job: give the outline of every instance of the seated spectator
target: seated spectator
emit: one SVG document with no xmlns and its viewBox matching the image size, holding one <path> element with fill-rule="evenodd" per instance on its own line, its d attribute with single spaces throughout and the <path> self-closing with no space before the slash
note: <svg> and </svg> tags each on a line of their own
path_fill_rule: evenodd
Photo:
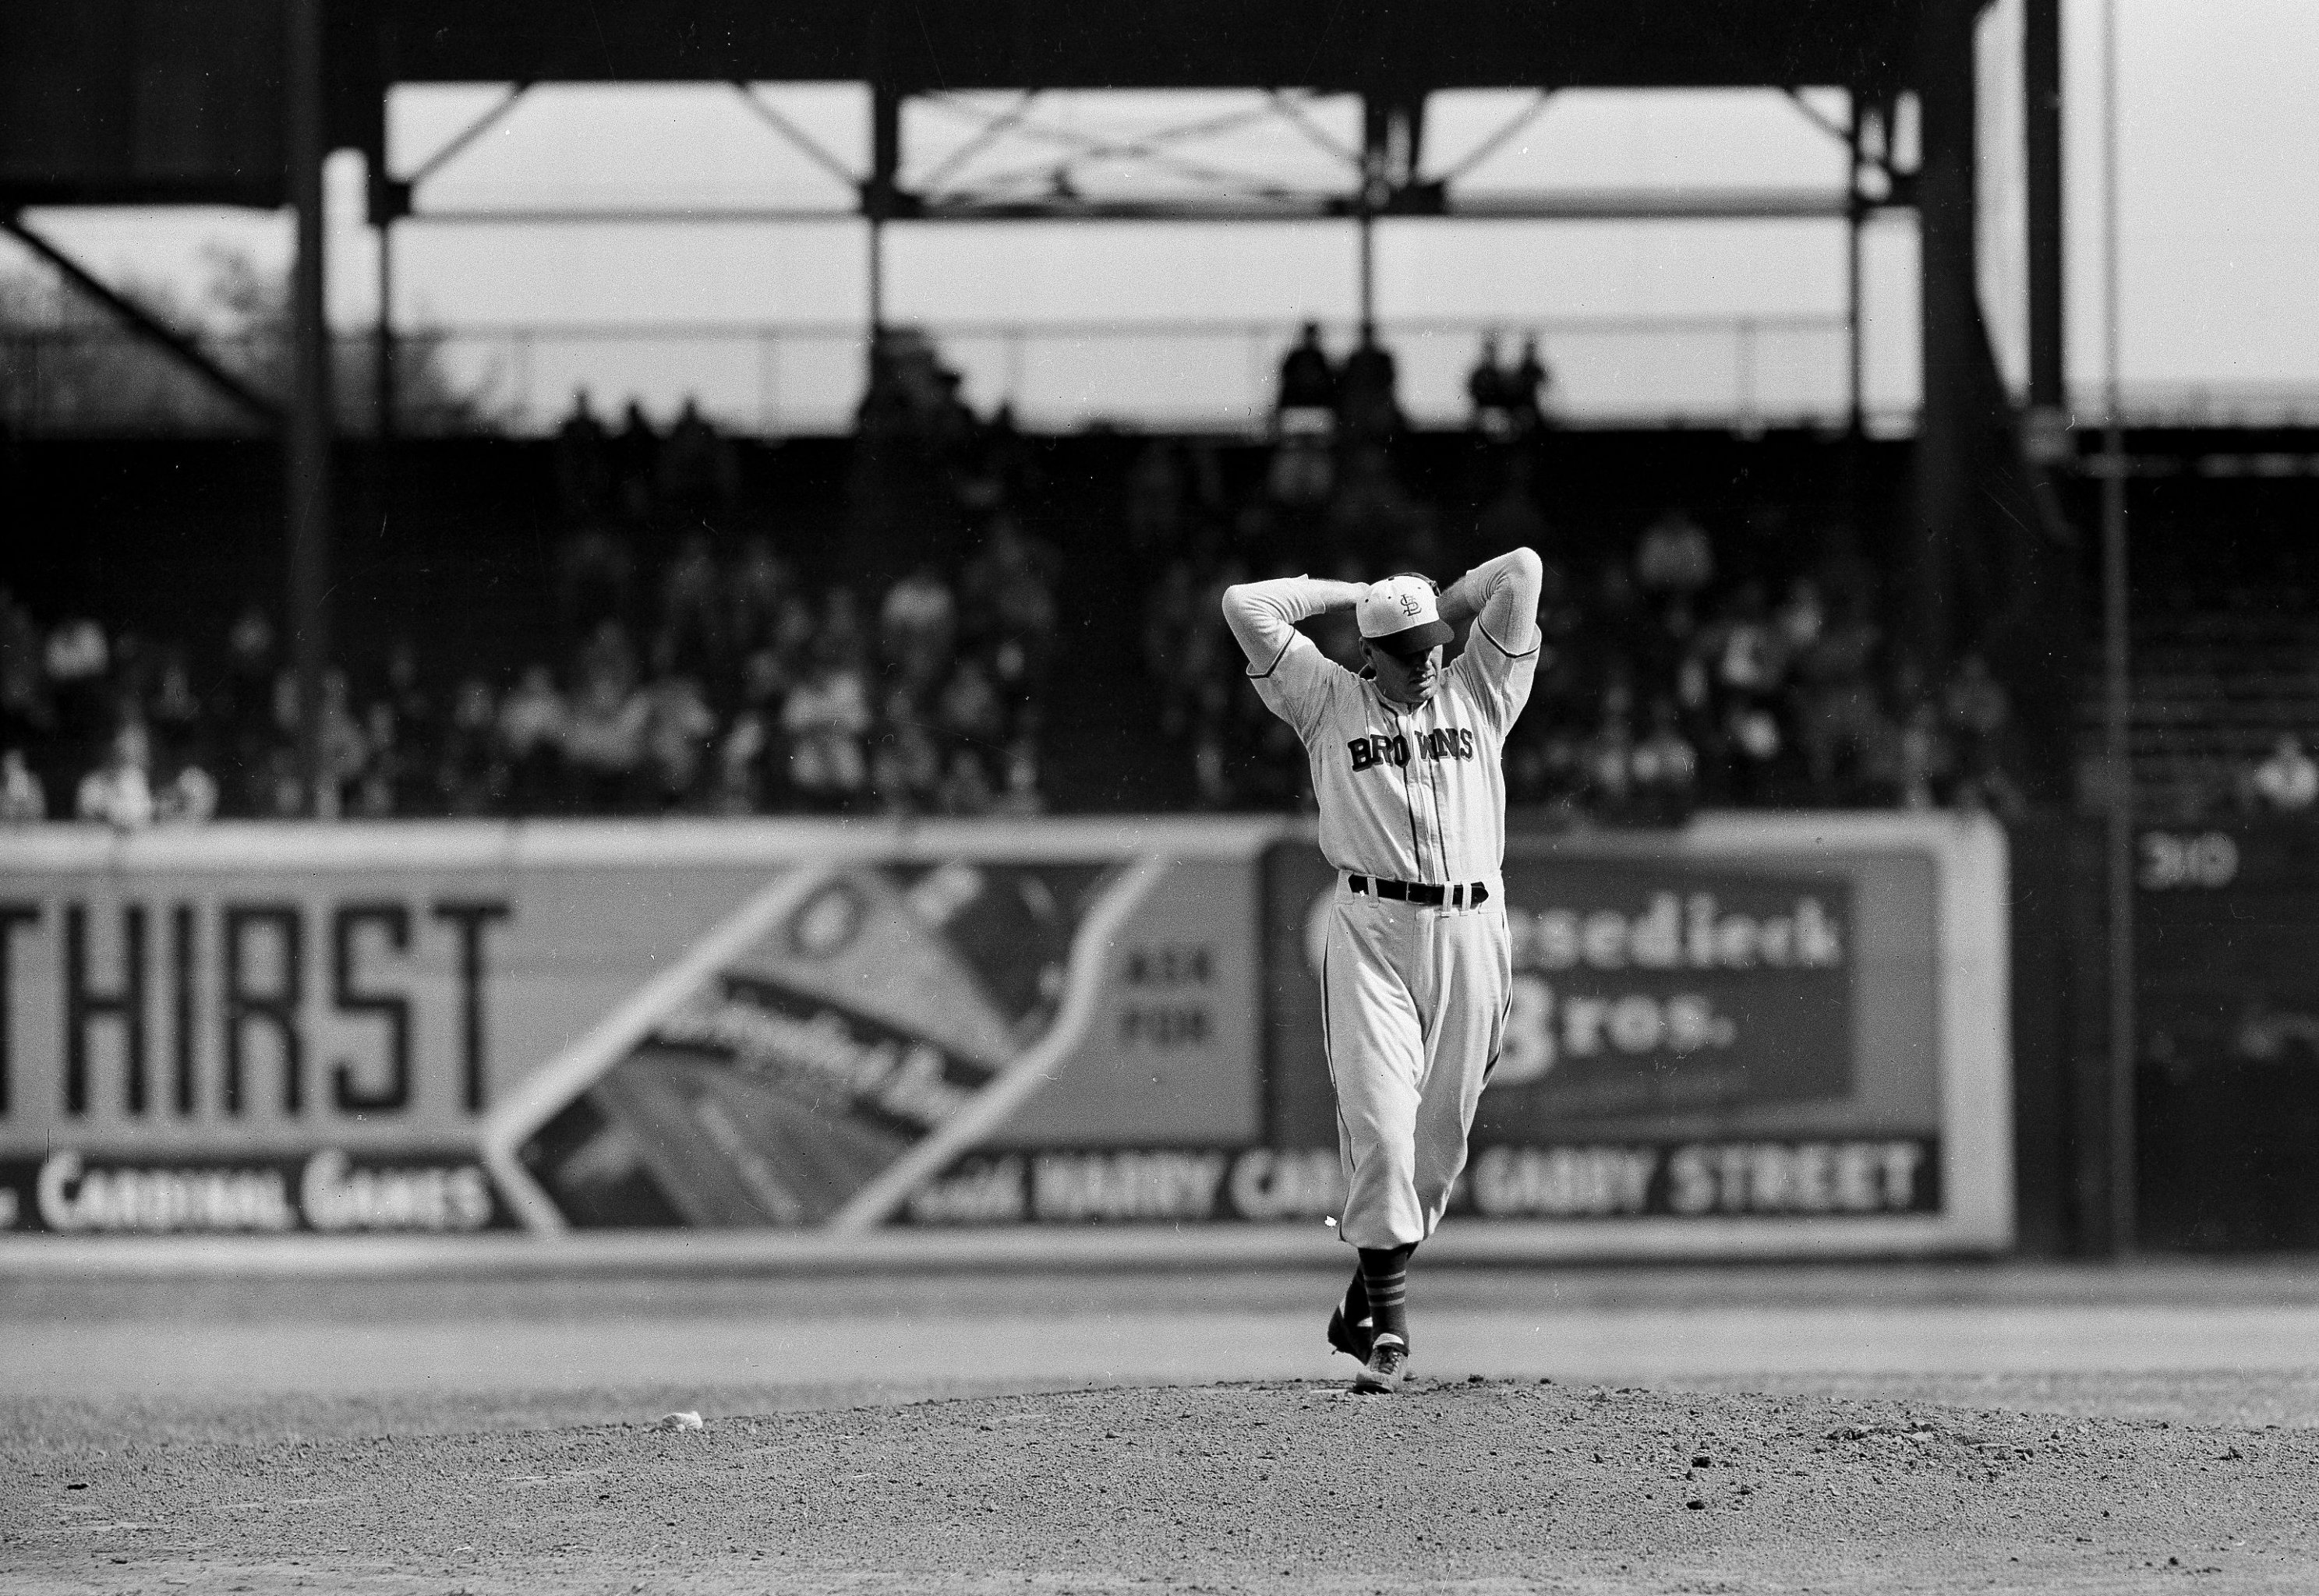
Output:
<svg viewBox="0 0 2319 1596">
<path fill-rule="evenodd" d="M 949 586 L 930 564 L 920 564 L 889 590 L 880 609 L 879 619 L 881 650 L 898 687 L 914 696 L 931 690 L 948 666 L 957 627 L 957 607 Z"/>
<path fill-rule="evenodd" d="M 985 544 L 962 573 L 961 585 L 961 632 L 965 642 L 986 652 L 999 684 L 1012 703 L 1033 702 L 1041 696 L 1057 617 L 1053 584 L 1059 561 L 1051 547 L 1025 532 L 1010 515 L 993 518 Z"/>
<path fill-rule="evenodd" d="M 1677 710 L 1672 700 L 1663 698 L 1653 702 L 1650 732 L 1632 748 L 1629 758 L 1631 774 L 1630 789 L 1637 818 L 1647 824 L 1665 826 L 1679 825 L 1689 817 L 1696 803 L 1699 774 L 1697 753 L 1679 728 Z"/>
<path fill-rule="evenodd" d="M 687 537 L 662 578 L 657 648 L 664 649 L 676 670 L 689 673 L 711 672 L 726 659 L 726 620 L 730 602 L 708 537 L 696 532 Z"/>
<path fill-rule="evenodd" d="M 163 825 L 196 825 L 208 823 L 217 813 L 220 797 L 218 784 L 201 765 L 188 762 L 156 793 L 156 819 Z"/>
<path fill-rule="evenodd" d="M 383 703 L 392 709 L 396 754 L 393 812 L 411 816 L 431 813 L 437 799 L 434 779 L 438 762 L 441 728 L 435 706 L 421 684 L 416 650 L 408 638 L 397 638 L 389 648 Z"/>
<path fill-rule="evenodd" d="M 973 816 L 988 814 L 996 802 L 987 764 L 979 751 L 969 746 L 952 749 L 937 795 L 940 808 L 946 815 Z"/>
<path fill-rule="evenodd" d="M 636 685 L 638 672 L 635 652 L 626 631 L 617 620 L 606 619 L 596 627 L 575 657 L 573 679 L 584 686 L 600 681 L 609 682 L 622 698 Z"/>
<path fill-rule="evenodd" d="M 84 618 L 52 627 L 45 646 L 44 665 L 52 716 L 51 736 L 53 744 L 72 769 L 85 769 L 110 754 L 110 730 L 117 717 L 110 685 L 113 645 L 101 624 Z"/>
<path fill-rule="evenodd" d="M 687 674 L 665 675 L 645 691 L 646 711 L 643 746 L 645 769 L 651 780 L 650 801 L 663 813 L 691 808 L 699 798 L 703 774 L 712 755 L 718 724 L 703 696 L 698 681 Z"/>
<path fill-rule="evenodd" d="M 1954 752 L 1936 708 L 1926 700 L 1911 706 L 1898 727 L 1894 753 L 1897 767 L 1891 780 L 1898 790 L 1897 802 L 1901 808 L 1920 811 L 1936 807 L 1954 774 Z"/>
<path fill-rule="evenodd" d="M 347 679 L 344 671 L 333 669 L 323 673 L 320 725 L 320 776 L 317 798 L 318 818 L 332 818 L 358 810 L 360 784 L 370 756 L 368 738 L 353 711 Z"/>
<path fill-rule="evenodd" d="M 1176 446 L 1169 440 L 1154 438 L 1140 451 L 1126 478 L 1123 528 L 1128 545 L 1146 571 L 1152 569 L 1182 543 L 1185 484 Z"/>
<path fill-rule="evenodd" d="M 444 811 L 455 816 L 479 816 L 494 811 L 504 789 L 504 769 L 499 758 L 495 708 L 490 689 L 482 677 L 471 676 L 462 681 L 454 697 L 438 757 L 437 784 Z"/>
<path fill-rule="evenodd" d="M 133 722 L 121 727 L 110 741 L 105 763 L 82 779 L 77 794 L 76 813 L 80 820 L 104 823 L 124 831 L 150 825 L 156 817 L 156 804 L 149 780 L 149 740 L 143 726 Z"/>
<path fill-rule="evenodd" d="M 143 717 L 152 735 L 158 761 L 172 766 L 186 761 L 199 761 L 207 758 L 207 715 L 193 688 L 191 672 L 181 650 L 171 649 L 165 654 L 154 691 L 142 708 Z"/>
<path fill-rule="evenodd" d="M 582 814 L 623 814 L 633 807 L 648 708 L 642 695 L 631 690 L 618 673 L 600 672 L 584 681 L 566 718 L 564 743 L 564 765 L 573 804 Z"/>
<path fill-rule="evenodd" d="M 548 814 L 558 808 L 566 787 L 564 766 L 571 713 L 546 665 L 536 663 L 526 667 L 517 686 L 500 705 L 497 728 L 501 755 L 508 772 L 508 790 L 511 812 L 519 816 Z"/>
<path fill-rule="evenodd" d="M 791 594 L 795 573 L 776 554 L 770 539 L 761 535 L 748 537 L 727 582 L 731 599 L 729 636 L 734 652 L 743 655 L 772 644 L 781 609 Z"/>
<path fill-rule="evenodd" d="M 2314 762 L 2294 734 L 2279 735 L 2269 755 L 2253 771 L 2249 786 L 2261 807 L 2275 813 L 2297 813 L 2309 809 L 2319 798 L 2319 762 Z"/>
<path fill-rule="evenodd" d="M 772 719 L 762 707 L 751 706 L 738 713 L 716 747 L 711 805 L 713 812 L 728 816 L 761 813 L 768 807 L 765 773 L 776 741 Z"/>
<path fill-rule="evenodd" d="M 635 577 L 634 560 L 625 537 L 601 523 L 589 522 L 568 533 L 557 545 L 554 573 L 559 646 L 569 647 L 574 640 L 590 637 L 607 622 L 618 624 L 628 618 L 631 591 Z"/>
<path fill-rule="evenodd" d="M 1956 746 L 1960 770 L 1969 780 L 1999 767 L 2002 762 L 2002 744 L 2010 722 L 2009 697 L 1980 654 L 1969 653 L 1961 657 L 1942 696 L 1942 719 Z"/>
<path fill-rule="evenodd" d="M 994 685 L 989 672 L 974 657 L 960 661 L 942 692 L 937 711 L 941 726 L 952 746 L 994 749 L 1005 740 L 1006 729 L 1006 708 Z"/>
<path fill-rule="evenodd" d="M 1020 818 L 1042 813 L 1045 807 L 1040 786 L 1039 764 L 1035 739 L 1019 736 L 1008 748 L 1004 787 L 994 806 L 994 811 Z"/>
<path fill-rule="evenodd" d="M 871 657 L 870 639 L 856 593 L 851 587 L 840 584 L 830 587 L 823 597 L 822 609 L 813 636 L 812 651 L 818 654 L 825 654 L 857 673 L 866 672 Z"/>
<path fill-rule="evenodd" d="M 1481 511 L 1475 526 L 1479 546 L 1489 548 L 1538 547 L 1549 543 L 1547 521 L 1537 505 L 1533 491 L 1533 468 L 1529 453 L 1509 453 L 1503 478 L 1496 493 Z"/>
<path fill-rule="evenodd" d="M 22 750 L 12 747 L 0 753 L 0 824 L 16 825 L 36 823 L 47 818 L 47 804 L 43 784 L 28 766 Z"/>
<path fill-rule="evenodd" d="M 1712 582 L 1715 573 L 1713 552 L 1706 531 L 1680 509 L 1668 509 L 1647 528 L 1638 542 L 1635 562 L 1637 583 L 1647 593 L 1687 600 Z"/>
<path fill-rule="evenodd" d="M 883 808 L 893 814 L 922 813 L 937 807 L 943 772 L 943 746 L 934 728 L 906 694 L 898 692 L 889 696 L 872 760 L 871 780 Z"/>
<path fill-rule="evenodd" d="M 372 703 L 365 713 L 363 725 L 365 750 L 365 764 L 356 782 L 352 812 L 371 820 L 391 817 L 396 813 L 396 794 L 404 783 L 402 769 L 404 757 L 398 740 L 396 721 L 392 705 L 383 700 Z"/>
<path fill-rule="evenodd" d="M 1390 455 L 1383 444 L 1372 442 L 1349 448 L 1345 479 L 1328 507 L 1327 520 L 1331 547 L 1340 555 L 1350 555 L 1380 571 L 1413 568 L 1426 564 L 1419 552 L 1432 536 L 1428 512 L 1394 473 Z"/>
<path fill-rule="evenodd" d="M 859 799 L 866 785 L 868 773 L 862 739 L 871 727 L 869 699 L 862 675 L 840 645 L 817 645 L 816 658 L 808 676 L 790 692 L 781 711 L 782 728 L 788 744 L 790 787 L 808 807 L 828 811 L 843 810 Z"/>
<path fill-rule="evenodd" d="M 30 611 L 16 601 L 7 589 L 0 587 L 0 739 L 30 741 L 47 733 L 50 726 L 45 674 L 44 649 L 38 625 Z"/>
</svg>

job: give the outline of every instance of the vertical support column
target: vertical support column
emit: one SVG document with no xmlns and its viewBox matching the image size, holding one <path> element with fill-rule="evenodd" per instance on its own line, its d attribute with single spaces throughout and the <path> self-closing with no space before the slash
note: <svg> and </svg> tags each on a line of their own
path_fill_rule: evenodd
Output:
<svg viewBox="0 0 2319 1596">
<path fill-rule="evenodd" d="M 2134 1251 L 2138 1237 L 2135 1087 L 2138 1061 L 2133 878 L 2134 789 L 2129 745 L 2130 616 L 2125 489 L 2127 463 L 2123 435 L 2120 315 L 2118 95 L 2116 0 L 2106 0 L 2103 14 L 2104 129 L 2103 142 L 2106 428 L 2101 491 L 2107 816 L 2106 856 L 2108 908 L 2108 1096 L 2107 1165 L 2110 1196 L 2106 1249 L 2116 1256 Z"/>
<path fill-rule="evenodd" d="M 284 490 L 289 572 L 289 607 L 299 712 L 299 754 L 311 813 L 328 813 L 329 806 L 322 787 L 322 687 L 331 652 L 328 597 L 331 546 L 331 431 L 329 332 L 324 295 L 323 162 L 327 150 L 323 73 L 323 0 L 284 0 L 286 59 L 284 68 L 286 188 L 295 219 L 295 251 L 290 294 L 293 351 L 293 392 L 285 419 Z"/>
<path fill-rule="evenodd" d="M 1973 25 L 1976 0 L 1926 0 L 1921 14 L 1916 88 L 1919 104 L 1920 152 L 1917 189 L 1919 237 L 1922 405 L 1915 450 L 1915 500 L 1904 569 L 1908 597 L 1901 631 L 1904 645 L 1927 681 L 1938 681 L 1958 648 L 1957 588 L 1959 556 L 1975 517 L 1972 480 L 1976 341 L 1982 339 L 1977 308 Z"/>
<path fill-rule="evenodd" d="M 882 338 L 886 325 L 884 255 L 884 226 L 895 214 L 901 140 L 900 123 L 903 95 L 890 86 L 880 83 L 872 86 L 872 131 L 871 170 L 863 196 L 869 228 L 869 329 L 873 352 Z"/>
<path fill-rule="evenodd" d="M 1864 434 L 1863 266 L 1863 239 L 1865 208 L 1861 182 L 1863 161 L 1862 94 L 1855 88 L 1849 93 L 1846 247 L 1847 431 L 1854 440 Z"/>
<path fill-rule="evenodd" d="M 1359 320 L 1363 342 L 1374 339 L 1376 314 L 1374 229 L 1376 215 L 1391 209 L 1419 178 L 1425 101 L 1422 92 L 1394 90 L 1365 94 L 1358 191 L 1354 208 L 1358 231 Z"/>
<path fill-rule="evenodd" d="M 382 445 L 391 442 L 396 435 L 398 425 L 397 342 L 393 314 L 393 219 L 382 213 L 375 224 L 377 281 L 377 303 L 374 333 L 374 369 L 375 437 Z"/>
<path fill-rule="evenodd" d="M 2064 304 L 2064 221 L 2062 209 L 2062 92 L 2061 61 L 2061 0 L 2025 0 L 2023 68 L 2027 262 L 2028 401 L 2032 410 L 2059 416 L 2067 407 Z"/>
</svg>

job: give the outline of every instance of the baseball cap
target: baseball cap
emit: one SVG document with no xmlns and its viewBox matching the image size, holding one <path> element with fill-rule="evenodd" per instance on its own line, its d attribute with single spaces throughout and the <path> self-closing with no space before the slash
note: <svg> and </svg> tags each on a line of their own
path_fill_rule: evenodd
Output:
<svg viewBox="0 0 2319 1596">
<path fill-rule="evenodd" d="M 1420 575 L 1403 573 L 1372 584 L 1356 607 L 1360 636 L 1397 655 L 1413 655 L 1450 640 L 1454 630 L 1439 618 L 1433 584 Z"/>
</svg>

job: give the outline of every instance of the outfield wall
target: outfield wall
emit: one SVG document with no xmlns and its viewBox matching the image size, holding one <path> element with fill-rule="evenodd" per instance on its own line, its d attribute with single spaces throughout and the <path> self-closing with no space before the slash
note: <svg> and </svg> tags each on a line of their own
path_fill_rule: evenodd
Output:
<svg viewBox="0 0 2319 1596">
<path fill-rule="evenodd" d="M 1001 823 L 769 822 L 235 825 L 126 836 L 61 825 L 0 837 L 0 1208 L 8 1229 L 77 1232 L 585 1231 L 720 1227 L 826 1239 L 875 1229 L 1321 1222 L 1342 1198 L 1312 951 L 1333 878 L 1298 821 L 1182 817 Z M 1516 996 L 1451 1223 L 1535 1256 L 1701 1256 L 2002 1249 L 2013 1240 L 2005 846 L 1994 825 L 1950 816 L 1710 816 L 1681 833 L 1516 837 L 1505 868 Z"/>
</svg>

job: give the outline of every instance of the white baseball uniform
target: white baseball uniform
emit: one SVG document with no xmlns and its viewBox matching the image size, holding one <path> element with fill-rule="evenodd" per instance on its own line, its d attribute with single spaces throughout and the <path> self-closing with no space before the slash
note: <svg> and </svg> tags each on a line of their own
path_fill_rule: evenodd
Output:
<svg viewBox="0 0 2319 1596">
<path fill-rule="evenodd" d="M 1538 556 L 1520 548 L 1469 571 L 1456 590 L 1476 615 L 1466 645 L 1425 703 L 1404 708 L 1384 697 L 1367 672 L 1357 675 L 1326 658 L 1295 623 L 1350 601 L 1356 588 L 1300 576 L 1231 587 L 1223 606 L 1263 701 L 1302 736 L 1311 763 L 1322 853 L 1340 872 L 1322 966 L 1325 1037 L 1349 1191 L 1340 1234 L 1357 1248 L 1384 1249 L 1422 1241 L 1435 1230 L 1466 1159 L 1466 1141 L 1485 1080 L 1500 1048 L 1511 991 L 1510 946 L 1501 880 L 1505 833 L 1502 744 L 1528 699 L 1538 662 Z"/>
</svg>

